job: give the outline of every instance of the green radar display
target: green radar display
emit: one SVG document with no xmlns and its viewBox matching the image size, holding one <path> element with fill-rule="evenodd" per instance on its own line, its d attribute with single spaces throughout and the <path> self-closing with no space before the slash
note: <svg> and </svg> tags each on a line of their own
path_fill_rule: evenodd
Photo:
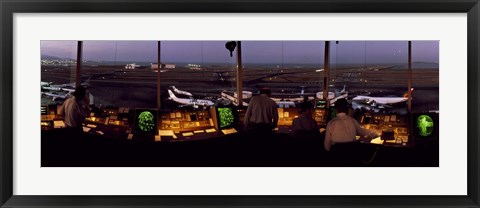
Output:
<svg viewBox="0 0 480 208">
<path fill-rule="evenodd" d="M 232 125 L 234 121 L 234 117 L 233 112 L 231 108 L 218 108 L 218 112 L 219 124 L 220 128 L 228 127 L 228 126 Z"/>
<path fill-rule="evenodd" d="M 155 129 L 155 118 L 153 114 L 151 112 L 147 111 L 142 111 L 138 116 L 138 128 L 142 131 L 147 132 L 151 131 Z"/>
<path fill-rule="evenodd" d="M 417 117 L 416 122 L 419 135 L 425 137 L 429 136 L 433 133 L 434 127 L 434 122 L 432 118 L 430 116 L 426 115 L 421 115 Z"/>
</svg>

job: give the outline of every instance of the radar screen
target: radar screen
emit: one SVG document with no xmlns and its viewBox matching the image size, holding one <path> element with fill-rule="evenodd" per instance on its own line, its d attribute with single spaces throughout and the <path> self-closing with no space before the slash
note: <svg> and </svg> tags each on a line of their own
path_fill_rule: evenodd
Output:
<svg viewBox="0 0 480 208">
<path fill-rule="evenodd" d="M 232 108 L 230 107 L 219 107 L 217 108 L 218 122 L 219 128 L 221 129 L 225 128 L 230 127 L 234 124 L 235 120 L 234 112 Z"/>
<path fill-rule="evenodd" d="M 136 133 L 147 134 L 156 134 L 157 128 L 157 110 L 149 109 L 136 109 L 135 112 L 135 131 Z"/>
<path fill-rule="evenodd" d="M 438 114 L 434 113 L 428 113 L 424 114 L 417 114 L 413 116 L 413 130 L 415 137 L 415 138 L 419 139 L 428 138 L 434 138 L 438 136 Z"/>
</svg>

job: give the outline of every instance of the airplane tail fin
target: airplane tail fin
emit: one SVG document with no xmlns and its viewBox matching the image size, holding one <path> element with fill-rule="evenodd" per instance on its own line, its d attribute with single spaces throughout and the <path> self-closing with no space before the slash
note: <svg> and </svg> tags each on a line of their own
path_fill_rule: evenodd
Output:
<svg viewBox="0 0 480 208">
<path fill-rule="evenodd" d="M 172 91 L 170 90 L 168 90 L 169 95 L 171 99 L 176 98 L 176 97 Z"/>
<path fill-rule="evenodd" d="M 404 98 L 408 98 L 408 92 L 404 93 L 404 97 L 403 95 Z M 411 88 L 410 91 L 413 96 L 413 94 L 414 88 Z"/>
<path fill-rule="evenodd" d="M 345 93 L 346 91 L 346 85 L 345 83 L 341 92 L 340 90 L 340 93 Z"/>
</svg>

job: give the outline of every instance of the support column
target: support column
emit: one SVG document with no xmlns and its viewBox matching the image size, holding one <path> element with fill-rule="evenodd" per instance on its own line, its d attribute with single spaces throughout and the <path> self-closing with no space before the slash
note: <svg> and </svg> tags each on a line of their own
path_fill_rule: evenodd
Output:
<svg viewBox="0 0 480 208">
<path fill-rule="evenodd" d="M 412 97 L 411 99 L 412 93 L 411 95 L 412 83 L 412 62 L 411 45 L 411 41 L 408 41 L 408 92 L 408 113 L 411 113 L 411 105 Z"/>
<path fill-rule="evenodd" d="M 75 77 L 75 87 L 77 87 L 81 86 L 81 70 L 83 59 L 82 61 L 83 45 L 83 41 L 78 41 L 77 44 L 77 55 Z"/>
<path fill-rule="evenodd" d="M 161 41 L 158 41 L 158 45 L 157 50 L 158 50 L 157 57 L 157 70 L 158 68 L 157 75 L 157 110 L 160 111 L 161 107 L 161 90 L 160 83 L 161 85 L 160 78 L 161 77 L 160 75 L 161 71 L 160 73 L 162 67 L 161 66 Z"/>
<path fill-rule="evenodd" d="M 330 57 L 330 41 L 325 41 L 324 63 L 324 82 L 323 95 L 323 99 L 327 101 L 327 107 L 331 106 L 328 100 L 329 84 L 330 77 L 329 75 Z"/>
<path fill-rule="evenodd" d="M 243 84 L 242 86 L 243 78 L 243 71 L 242 56 L 242 52 L 241 41 L 237 41 L 237 54 L 236 52 L 237 58 L 237 96 L 238 106 L 243 106 Z"/>
</svg>

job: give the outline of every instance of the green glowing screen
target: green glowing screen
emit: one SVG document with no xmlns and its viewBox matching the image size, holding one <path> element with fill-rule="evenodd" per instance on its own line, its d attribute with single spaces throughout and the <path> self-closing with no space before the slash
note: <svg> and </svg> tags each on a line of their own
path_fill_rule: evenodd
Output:
<svg viewBox="0 0 480 208">
<path fill-rule="evenodd" d="M 418 131 L 420 136 L 428 136 L 432 134 L 433 132 L 434 122 L 432 118 L 430 116 L 426 115 L 420 115 L 416 120 Z"/>
<path fill-rule="evenodd" d="M 155 127 L 154 115 L 150 112 L 148 111 L 144 111 L 140 113 L 138 117 L 138 128 L 143 131 L 148 132 L 148 131 L 152 131 Z"/>
<path fill-rule="evenodd" d="M 231 108 L 218 108 L 219 120 L 219 124 L 220 128 L 227 127 L 225 126 L 230 126 L 234 121 L 234 117 L 233 112 Z"/>
</svg>

